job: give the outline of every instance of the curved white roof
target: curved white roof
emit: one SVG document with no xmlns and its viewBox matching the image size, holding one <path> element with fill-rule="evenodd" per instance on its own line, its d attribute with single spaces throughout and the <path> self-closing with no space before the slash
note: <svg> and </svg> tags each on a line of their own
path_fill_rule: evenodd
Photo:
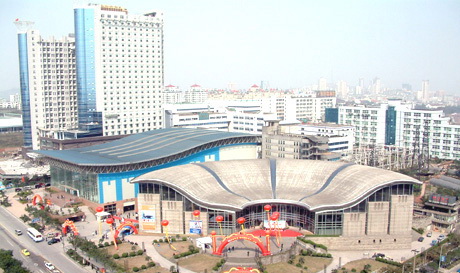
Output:
<svg viewBox="0 0 460 273">
<path fill-rule="evenodd" d="M 303 206 L 313 211 L 333 210 L 348 207 L 356 204 L 380 188 L 397 183 L 404 183 L 421 184 L 421 182 L 408 176 L 391 171 L 348 163 L 306 160 L 280 159 L 263 159 L 261 160 L 244 160 L 195 163 L 158 170 L 140 176 L 132 180 L 132 183 L 160 182 L 175 189 L 179 192 L 200 205 L 224 209 L 240 210 L 249 205 L 261 203 L 289 203 Z"/>
</svg>

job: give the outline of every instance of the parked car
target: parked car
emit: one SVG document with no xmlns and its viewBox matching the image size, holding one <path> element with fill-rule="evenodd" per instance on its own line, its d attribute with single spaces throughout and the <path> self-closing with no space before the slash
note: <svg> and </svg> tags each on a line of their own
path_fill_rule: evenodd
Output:
<svg viewBox="0 0 460 273">
<path fill-rule="evenodd" d="M 15 229 L 16 236 L 17 235 L 19 236 L 23 234 L 21 230 Z"/>
<path fill-rule="evenodd" d="M 48 245 L 50 245 L 60 242 L 60 239 L 56 238 L 52 238 L 52 239 L 48 241 Z"/>
<path fill-rule="evenodd" d="M 445 235 L 442 234 L 438 236 L 438 241 L 441 241 L 445 239 L 446 238 Z"/>
<path fill-rule="evenodd" d="M 425 235 L 428 237 L 432 237 L 432 232 L 429 232 Z"/>
<path fill-rule="evenodd" d="M 23 190 L 21 188 L 17 188 L 16 187 L 15 192 L 19 192 Z"/>
<path fill-rule="evenodd" d="M 47 183 L 43 186 L 48 187 L 52 186 L 51 185 L 50 183 Z"/>
<path fill-rule="evenodd" d="M 423 242 L 424 241 L 424 237 L 419 237 L 418 240 L 419 242 Z"/>
<path fill-rule="evenodd" d="M 374 258 L 384 258 L 385 256 L 385 254 L 381 253 L 373 253 L 375 254 L 371 257 Z"/>
<path fill-rule="evenodd" d="M 49 270 L 51 271 L 55 269 L 55 266 L 53 264 L 46 261 L 44 261 L 45 267 Z"/>
<path fill-rule="evenodd" d="M 22 249 L 21 252 L 24 256 L 30 256 L 30 252 L 26 249 Z"/>
<path fill-rule="evenodd" d="M 438 241 L 436 240 L 432 240 L 431 244 L 429 245 L 434 246 L 438 244 Z"/>
</svg>

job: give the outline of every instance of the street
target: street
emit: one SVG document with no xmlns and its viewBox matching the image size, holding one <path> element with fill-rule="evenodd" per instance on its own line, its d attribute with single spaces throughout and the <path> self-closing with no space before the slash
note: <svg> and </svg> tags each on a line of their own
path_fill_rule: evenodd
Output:
<svg viewBox="0 0 460 273">
<path fill-rule="evenodd" d="M 64 252 L 62 243 L 48 245 L 46 241 L 36 243 L 27 235 L 26 230 L 29 227 L 16 218 L 2 207 L 0 209 L 0 248 L 9 250 L 13 250 L 13 254 L 15 258 L 23 262 L 23 265 L 28 268 L 32 272 L 49 272 L 44 265 L 44 261 L 50 262 L 58 269 L 62 272 L 88 272 L 87 270 L 74 263 Z M 31 255 L 27 257 L 20 253 L 21 249 L 25 248 L 29 250 Z M 14 232 L 15 228 L 23 231 L 23 235 L 17 236 Z"/>
</svg>

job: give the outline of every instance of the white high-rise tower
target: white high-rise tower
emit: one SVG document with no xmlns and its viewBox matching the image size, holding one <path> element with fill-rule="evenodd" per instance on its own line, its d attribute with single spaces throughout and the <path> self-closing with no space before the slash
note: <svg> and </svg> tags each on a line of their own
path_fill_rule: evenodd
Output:
<svg viewBox="0 0 460 273">
<path fill-rule="evenodd" d="M 149 12 L 142 15 L 129 14 L 127 9 L 121 7 L 95 4 L 87 4 L 74 9 L 75 21 L 77 79 L 79 118 L 80 129 L 97 131 L 101 129 L 104 136 L 138 133 L 163 127 L 163 115 L 162 111 L 164 74 L 163 51 L 163 17 L 161 12 Z"/>
</svg>

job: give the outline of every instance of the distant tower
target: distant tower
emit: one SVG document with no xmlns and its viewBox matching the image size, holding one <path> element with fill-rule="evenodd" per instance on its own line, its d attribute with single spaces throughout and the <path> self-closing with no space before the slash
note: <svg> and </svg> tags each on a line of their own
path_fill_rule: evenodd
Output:
<svg viewBox="0 0 460 273">
<path fill-rule="evenodd" d="M 318 82 L 318 90 L 328 90 L 327 84 L 327 80 L 325 78 L 321 77 Z"/>
<path fill-rule="evenodd" d="M 429 80 L 423 80 L 422 83 L 422 100 L 423 102 L 427 102 L 429 99 Z"/>
<path fill-rule="evenodd" d="M 371 90 L 373 94 L 379 94 L 381 91 L 381 83 L 380 78 L 376 77 L 376 79 L 375 77 L 372 83 L 372 90 Z"/>
<path fill-rule="evenodd" d="M 337 86 L 337 96 L 339 96 L 341 98 L 346 98 L 348 97 L 348 93 L 349 89 L 346 82 L 344 81 L 338 81 Z"/>
</svg>

